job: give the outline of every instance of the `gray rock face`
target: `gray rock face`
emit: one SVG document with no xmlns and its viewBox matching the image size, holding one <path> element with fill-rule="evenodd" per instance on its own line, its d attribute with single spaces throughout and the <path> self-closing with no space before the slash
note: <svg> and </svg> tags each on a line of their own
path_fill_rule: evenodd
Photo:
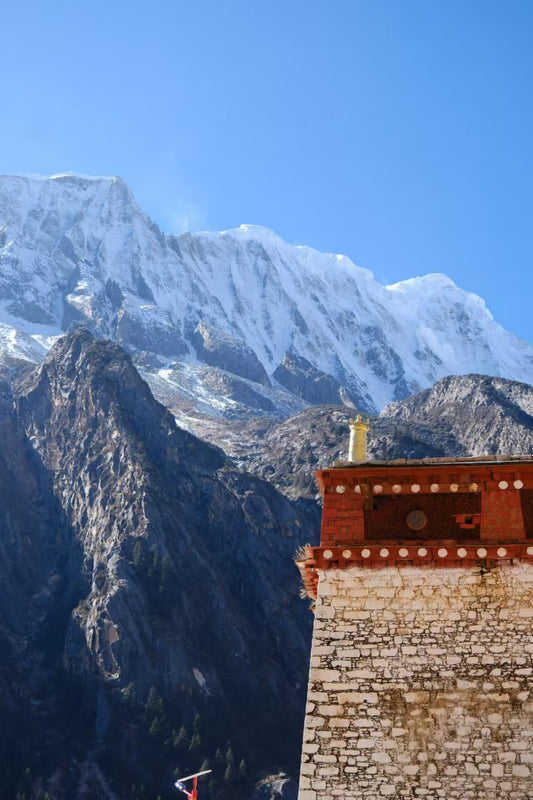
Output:
<svg viewBox="0 0 533 800">
<path fill-rule="evenodd" d="M 524 383 L 480 375 L 443 378 L 431 388 L 401 402 L 392 403 L 383 410 L 381 420 L 397 423 L 413 420 L 424 425 L 434 438 L 440 438 L 446 445 L 449 455 L 520 454 L 533 454 L 533 387 Z"/>
<path fill-rule="evenodd" d="M 417 459 L 427 457 L 468 456 L 499 454 L 533 454 L 533 387 L 521 383 L 479 375 L 444 378 L 433 387 L 405 400 L 389 404 L 379 416 L 369 418 L 371 425 L 368 441 L 368 460 L 382 460 L 398 458 Z M 242 448 L 238 455 L 249 470 L 270 481 L 291 498 L 305 497 L 318 499 L 314 470 L 327 468 L 337 461 L 346 461 L 348 454 L 350 410 L 344 407 L 325 405 L 310 408 L 283 421 L 265 424 L 251 423 L 243 427 L 242 438 L 248 442 L 247 449 Z"/>
<path fill-rule="evenodd" d="M 191 337 L 192 342 L 199 358 L 207 364 L 220 368 L 228 372 L 268 386 L 270 382 L 264 369 L 253 350 L 242 341 L 221 330 L 200 322 L 195 329 Z"/>
<path fill-rule="evenodd" d="M 273 373 L 273 377 L 283 386 L 291 392 L 301 397 L 312 404 L 340 404 L 344 401 L 353 406 L 353 401 L 346 388 L 341 386 L 337 380 L 312 366 L 307 360 L 295 354 L 286 353 L 282 362 Z"/>
<path fill-rule="evenodd" d="M 205 372 L 204 385 L 211 390 L 221 394 L 225 397 L 256 411 L 270 412 L 274 416 L 277 412 L 274 403 L 266 396 L 254 390 L 248 381 L 243 381 L 229 372 L 217 369 L 213 369 Z"/>
<path fill-rule="evenodd" d="M 57 701 L 53 682 L 83 689 L 85 728 L 82 738 L 62 720 L 76 748 L 111 748 L 113 727 L 123 721 L 122 693 L 133 685 L 139 706 L 137 726 L 153 712 L 154 743 L 162 737 L 150 764 L 142 766 L 143 730 L 113 756 L 156 790 L 177 759 L 162 741 L 172 742 L 172 730 L 159 734 L 168 725 L 189 725 L 198 713 L 205 743 L 196 758 L 210 757 L 231 738 L 235 751 L 247 760 L 249 772 L 274 764 L 293 772 L 298 762 L 311 623 L 306 603 L 299 598 L 299 580 L 292 562 L 293 552 L 318 529 L 318 515 L 314 507 L 292 504 L 267 483 L 235 469 L 220 450 L 177 428 L 170 413 L 156 403 L 126 354 L 110 342 L 97 341 L 82 328 L 59 342 L 39 368 L 24 378 L 16 393 L 15 406 L 6 395 L 3 428 L 10 455 L 4 480 L 0 458 L 0 492 L 4 506 L 16 485 L 22 504 L 1 523 L 12 526 L 0 554 L 11 577 L 0 586 L 0 608 L 6 610 L 2 636 L 13 644 L 22 636 L 31 653 L 15 648 L 11 670 L 0 670 L 5 700 L 13 713 L 20 713 L 21 693 L 30 693 L 29 665 L 34 664 L 37 676 L 45 656 L 55 676 L 48 684 L 41 674 L 43 705 L 49 715 Z M 161 717 L 147 706 L 151 690 L 169 710 Z M 53 623 L 55 645 L 36 646 Z M 68 796 L 78 798 L 79 784 Z"/>
<path fill-rule="evenodd" d="M 248 442 L 248 448 L 240 452 L 240 460 L 246 468 L 271 482 L 289 498 L 320 498 L 314 476 L 316 470 L 329 468 L 334 462 L 347 460 L 349 437 L 349 420 L 354 412 L 343 406 L 324 405 L 312 407 L 281 422 L 274 422 L 261 426 L 255 422 L 243 427 L 243 436 Z M 392 420 L 382 417 L 370 417 L 371 427 L 368 443 L 368 459 L 438 457 L 447 455 L 457 447 L 455 439 L 450 432 L 443 428 L 435 435 L 430 426 L 418 422 L 416 417 L 403 420 Z"/>
</svg>

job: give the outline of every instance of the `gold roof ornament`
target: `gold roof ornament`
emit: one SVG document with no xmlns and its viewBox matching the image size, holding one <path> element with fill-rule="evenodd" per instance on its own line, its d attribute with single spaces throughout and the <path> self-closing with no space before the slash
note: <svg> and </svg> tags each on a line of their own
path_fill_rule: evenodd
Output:
<svg viewBox="0 0 533 800">
<path fill-rule="evenodd" d="M 350 436 L 348 462 L 365 462 L 368 460 L 367 453 L 367 435 L 370 428 L 369 419 L 364 420 L 361 414 L 358 414 L 355 419 L 350 419 Z"/>
</svg>

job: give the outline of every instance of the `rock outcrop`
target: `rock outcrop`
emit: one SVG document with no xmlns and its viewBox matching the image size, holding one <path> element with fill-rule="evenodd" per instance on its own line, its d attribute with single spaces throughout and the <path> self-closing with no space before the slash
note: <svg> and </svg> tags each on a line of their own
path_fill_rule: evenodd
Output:
<svg viewBox="0 0 533 800">
<path fill-rule="evenodd" d="M 226 777 L 238 796 L 259 773 L 276 767 L 292 771 L 298 760 L 311 623 L 306 603 L 299 598 L 298 578 L 291 559 L 296 548 L 318 532 L 318 516 L 313 506 L 288 502 L 272 485 L 234 468 L 222 451 L 177 428 L 171 414 L 155 401 L 125 352 L 110 342 L 96 340 L 82 328 L 60 341 L 41 365 L 23 380 L 13 401 L 6 390 L 1 424 L 9 458 L 5 467 L 0 457 L 0 490 L 7 529 L 0 558 L 6 577 L 0 588 L 3 639 L 10 644 L 10 668 L 0 670 L 4 701 L 13 715 L 23 712 L 32 718 L 31 692 L 40 681 L 39 720 L 34 733 L 44 735 L 52 715 L 59 715 L 65 732 L 50 737 L 65 748 L 62 764 L 98 748 L 97 766 L 111 788 L 137 780 L 155 793 L 166 792 L 174 767 L 194 767 L 221 749 L 229 758 L 227 740 L 247 768 Z M 31 772 L 38 771 L 43 787 L 51 782 L 50 766 L 28 756 Z M 61 695 L 81 702 L 79 718 L 58 711 Z M 212 792 L 224 795 L 224 769 Z M 181 726 L 187 730 L 187 748 L 178 740 Z M 69 798 L 78 798 L 80 782 L 72 788 Z M 129 738 L 121 735 L 125 725 L 133 730 Z"/>
<path fill-rule="evenodd" d="M 353 406 L 354 402 L 346 387 L 342 386 L 335 378 L 317 369 L 306 359 L 293 353 L 287 353 L 279 366 L 275 369 L 273 376 L 279 383 L 291 392 L 313 404 L 344 404 Z M 356 398 L 364 402 L 363 398 Z"/>
<path fill-rule="evenodd" d="M 244 341 L 217 328 L 209 326 L 202 321 L 196 327 L 190 338 L 200 360 L 211 366 L 218 367 L 232 374 L 240 376 L 252 381 L 269 386 L 270 382 L 264 368 L 253 350 L 246 345 Z"/>
</svg>

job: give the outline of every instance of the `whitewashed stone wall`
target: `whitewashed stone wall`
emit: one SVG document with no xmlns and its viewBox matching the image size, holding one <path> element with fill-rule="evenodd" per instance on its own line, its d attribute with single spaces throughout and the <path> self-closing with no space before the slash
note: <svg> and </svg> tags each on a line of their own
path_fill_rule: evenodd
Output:
<svg viewBox="0 0 533 800">
<path fill-rule="evenodd" d="M 533 566 L 522 564 L 497 568 L 481 575 L 479 569 L 428 569 L 406 568 L 333 570 L 320 572 L 303 749 L 299 800 L 410 798 L 474 800 L 525 800 L 533 795 Z"/>
</svg>

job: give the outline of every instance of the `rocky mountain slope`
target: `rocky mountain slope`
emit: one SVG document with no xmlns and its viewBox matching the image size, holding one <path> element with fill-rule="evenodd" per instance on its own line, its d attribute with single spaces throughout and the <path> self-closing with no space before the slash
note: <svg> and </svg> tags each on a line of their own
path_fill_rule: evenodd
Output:
<svg viewBox="0 0 533 800">
<path fill-rule="evenodd" d="M 0 397 L 1 450 L 0 455 L 1 540 L 0 633 L 5 655 L 0 666 L 1 702 L 5 719 L 13 719 L 17 735 L 6 725 L 0 737 L 0 759 L 4 774 L 0 796 L 12 798 L 28 784 L 26 798 L 48 793 L 55 799 L 126 796 L 125 787 L 134 785 L 137 798 L 171 797 L 173 769 L 192 769 L 208 759 L 215 770 L 209 797 L 248 796 L 251 782 L 279 768 L 296 775 L 304 707 L 311 620 L 307 604 L 299 598 L 299 581 L 292 560 L 296 548 L 318 533 L 318 512 L 314 504 L 292 503 L 263 481 L 235 468 L 220 450 L 177 428 L 171 415 L 155 401 L 126 354 L 114 344 L 97 340 L 80 328 L 53 347 L 51 354 L 12 391 L 6 385 Z"/>
<path fill-rule="evenodd" d="M 285 417 L 316 403 L 347 403 L 374 412 L 390 401 L 401 399 L 447 375 L 474 371 L 533 382 L 533 348 L 496 324 L 480 298 L 459 289 L 444 275 L 430 275 L 386 287 L 376 282 L 369 271 L 355 266 L 348 258 L 288 245 L 272 232 L 252 225 L 221 233 L 164 235 L 137 206 L 131 193 L 120 179 L 61 175 L 51 177 L 9 176 L 0 177 L 0 338 L 2 352 L 39 361 L 55 335 L 81 320 L 95 333 L 119 342 L 132 354 L 166 404 L 189 416 L 191 428 L 202 413 L 233 417 L 268 416 Z"/>
<path fill-rule="evenodd" d="M 371 427 L 368 440 L 369 460 L 499 454 L 533 455 L 533 387 L 527 384 L 479 375 L 445 377 L 432 387 L 404 400 L 390 404 L 378 416 L 370 417 Z M 319 498 L 312 471 L 329 467 L 336 461 L 346 461 L 348 452 L 350 409 L 342 406 L 315 406 L 283 421 L 251 422 L 242 428 L 240 439 L 226 437 L 225 443 L 232 454 L 246 468 L 270 481 L 289 497 Z"/>
<path fill-rule="evenodd" d="M 297 774 L 312 622 L 292 560 L 298 546 L 318 539 L 319 517 L 313 471 L 346 458 L 351 407 L 382 412 L 371 419 L 370 459 L 533 451 L 533 388 L 510 377 L 533 381 L 533 349 L 495 324 L 480 298 L 462 291 L 444 276 L 429 276 L 384 288 L 347 259 L 286 244 L 270 231 L 250 226 L 218 234 L 166 236 L 141 212 L 122 180 L 67 175 L 50 178 L 0 177 L 0 575 L 0 710 L 5 723 L 0 734 L 0 800 L 74 800 L 172 797 L 172 769 L 190 771 L 207 761 L 214 771 L 204 796 L 210 800 L 248 799 L 258 779 L 262 798 L 272 785 L 292 789 L 279 770 Z M 475 370 L 507 377 L 441 376 Z M 96 340 L 80 323 L 116 342 Z M 167 408 L 156 402 L 134 363 Z"/>
<path fill-rule="evenodd" d="M 317 540 L 320 515 L 312 471 L 346 458 L 350 409 L 343 406 L 314 406 L 281 422 L 257 419 L 240 426 L 229 441 L 235 460 L 229 460 L 222 450 L 178 428 L 169 412 L 156 402 L 125 352 L 110 342 L 96 340 L 82 327 L 58 342 L 39 367 L 15 371 L 0 385 L 0 503 L 0 639 L 4 656 L 0 668 L 0 710 L 6 723 L 0 736 L 1 798 L 72 800 L 95 797 L 111 800 L 132 793 L 136 798 L 172 797 L 172 769 L 186 770 L 209 763 L 215 774 L 203 791 L 210 800 L 251 797 L 252 784 L 263 777 L 259 792 L 278 785 L 290 792 L 291 782 L 277 776 L 281 770 L 296 775 L 304 708 L 311 622 L 307 604 L 299 598 L 299 580 L 291 559 L 301 543 Z M 531 451 L 533 447 L 533 388 L 522 383 L 476 375 L 442 379 L 431 389 L 390 405 L 372 421 L 368 454 L 374 459 Z"/>
</svg>

